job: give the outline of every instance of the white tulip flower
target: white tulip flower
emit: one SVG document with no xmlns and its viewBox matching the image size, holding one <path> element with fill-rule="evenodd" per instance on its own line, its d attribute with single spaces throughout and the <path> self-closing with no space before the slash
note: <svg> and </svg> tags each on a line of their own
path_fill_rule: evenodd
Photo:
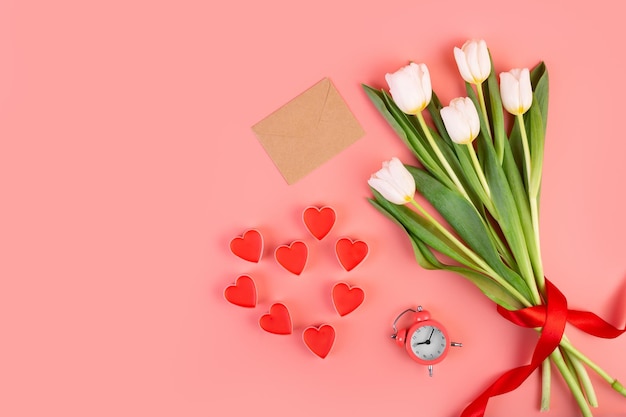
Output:
<svg viewBox="0 0 626 417">
<path fill-rule="evenodd" d="M 394 204 L 401 205 L 405 204 L 413 200 L 415 193 L 416 187 L 414 178 L 398 158 L 394 157 L 389 161 L 383 162 L 381 169 L 372 175 L 368 181 L 368 184 L 377 191 L 387 200 Z"/>
<path fill-rule="evenodd" d="M 486 43 L 484 40 L 469 40 L 460 48 L 454 47 L 454 55 L 460 74 L 465 81 L 471 84 L 479 85 L 489 77 L 491 70 L 491 63 Z"/>
<path fill-rule="evenodd" d="M 442 118 L 446 129 L 452 141 L 459 144 L 467 144 L 472 142 L 477 136 L 480 130 L 480 122 L 477 110 L 474 104 L 470 98 L 467 97 L 463 98 L 456 98 L 451 101 L 449 106 L 442 108 L 440 112 Z"/>
<path fill-rule="evenodd" d="M 428 67 L 424 64 L 409 63 L 411 64 L 401 68 L 393 74 L 387 73 L 385 78 L 389 86 L 391 96 L 398 107 L 406 114 L 417 115 L 430 103 L 432 95 L 432 88 Z"/>
<path fill-rule="evenodd" d="M 514 115 L 522 115 L 530 108 L 533 98 L 532 88 L 530 78 L 530 73 L 528 68 L 520 69 L 517 68 L 500 74 L 500 88 L 503 105 L 508 112 Z"/>
</svg>

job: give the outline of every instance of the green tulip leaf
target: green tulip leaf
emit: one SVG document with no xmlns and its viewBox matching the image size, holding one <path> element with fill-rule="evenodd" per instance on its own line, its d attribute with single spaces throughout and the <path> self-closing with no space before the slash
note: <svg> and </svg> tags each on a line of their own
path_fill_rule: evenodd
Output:
<svg viewBox="0 0 626 417">
<path fill-rule="evenodd" d="M 524 119 L 527 130 L 527 135 L 529 139 L 529 146 L 531 150 L 531 165 L 533 160 L 540 160 L 539 164 L 542 166 L 544 143 L 532 145 L 532 143 L 537 137 L 531 131 L 532 120 L 531 119 L 531 109 L 535 111 L 539 110 L 543 128 L 543 133 L 539 136 L 544 142 L 547 123 L 548 107 L 549 79 L 547 69 L 544 63 L 542 61 L 530 71 L 531 85 L 533 89 L 533 103 L 528 112 L 524 115 Z M 517 118 L 515 118 L 511 131 L 509 141 L 513 156 L 520 174 L 524 179 L 524 157 L 522 141 Z M 538 190 L 538 184 L 534 184 L 533 189 Z M 533 118 L 537 119 L 536 114 Z M 533 129 L 538 127 L 536 124 Z M 539 197 L 537 190 L 537 198 Z"/>
<path fill-rule="evenodd" d="M 408 167 L 415 180 L 417 189 L 423 195 L 454 229 L 465 242 L 470 247 L 491 266 L 499 262 L 499 258 L 483 222 L 475 209 L 461 194 L 456 191 L 448 189 L 424 170 Z"/>
<path fill-rule="evenodd" d="M 383 96 L 383 92 L 363 84 L 362 86 L 368 97 L 375 107 L 405 144 L 415 153 L 416 152 L 413 145 L 409 140 L 405 131 L 401 125 L 396 120 L 387 108 Z"/>
<path fill-rule="evenodd" d="M 496 73 L 490 53 L 491 68 L 491 72 L 486 82 L 482 84 L 487 109 L 490 118 L 491 136 L 492 134 L 496 154 L 501 164 L 502 162 L 504 149 L 504 144 L 506 140 L 506 133 L 505 129 L 503 107 L 499 88 L 499 84 L 496 75 Z"/>
<path fill-rule="evenodd" d="M 523 233 L 525 238 L 532 264 L 537 266 L 540 261 L 538 250 L 535 246 L 534 233 L 530 211 L 529 201 L 522 178 L 523 172 L 520 172 L 516 163 L 509 143 L 505 141 L 504 152 L 504 157 L 502 167 L 509 185 L 518 212 Z"/>
<path fill-rule="evenodd" d="M 484 116 L 481 110 L 480 102 L 478 97 L 473 89 L 471 84 L 466 82 L 466 91 L 467 95 L 472 101 L 478 113 L 480 124 L 480 135 L 486 140 L 491 142 L 492 141 L 490 133 L 489 122 Z"/>
<path fill-rule="evenodd" d="M 441 147 L 442 154 L 448 161 L 467 192 L 475 207 L 480 208 L 482 204 L 486 202 L 488 198 L 481 185 L 467 150 L 466 146 L 457 144 L 451 141 L 440 113 L 442 106 L 437 96 L 433 93 L 432 99 L 427 108 L 437 130 L 432 131 L 433 136 L 438 143 L 445 142 L 446 146 Z"/>
<path fill-rule="evenodd" d="M 534 198 L 538 197 L 541 184 L 543 165 L 544 143 L 545 134 L 543 121 L 539 106 L 531 106 L 528 112 L 528 135 L 531 158 L 531 175 L 529 189 L 529 195 Z"/>
<path fill-rule="evenodd" d="M 443 182 L 454 189 L 454 183 L 448 176 L 435 154 L 427 140 L 421 126 L 416 122 L 416 118 L 410 118 L 399 109 L 391 97 L 387 94 L 383 92 L 383 96 L 388 109 L 398 123 L 402 125 L 410 140 L 414 142 L 417 151 L 416 155 L 421 164 Z M 438 136 L 437 132 L 430 131 L 431 135 Z M 443 153 L 445 150 L 440 148 Z"/>
<path fill-rule="evenodd" d="M 409 119 L 407 115 L 400 110 L 386 92 L 377 90 L 363 84 L 364 90 L 377 109 L 402 140 L 413 153 L 423 166 L 431 172 L 438 178 L 449 186 L 454 188 L 454 183 L 450 180 L 444 170 L 436 159 L 426 140 L 423 135 Z"/>
<path fill-rule="evenodd" d="M 485 223 L 471 204 L 457 191 L 449 189 L 423 170 L 412 167 L 407 167 L 415 179 L 417 188 L 420 192 L 444 218 L 470 248 L 488 264 L 498 275 L 506 280 L 523 296 L 528 299 L 530 294 L 527 285 L 519 275 L 505 265 L 495 247 Z"/>
<path fill-rule="evenodd" d="M 544 62 L 540 62 L 531 72 L 531 84 L 533 88 L 533 97 L 534 103 L 529 110 L 527 115 L 528 121 L 528 130 L 529 144 L 531 155 L 531 183 L 529 187 L 529 192 L 531 196 L 539 200 L 543 167 L 544 147 L 547 124 L 548 108 L 549 80 L 547 69 Z"/>
<path fill-rule="evenodd" d="M 436 129 L 439 133 L 441 137 L 445 142 L 448 146 L 452 146 L 452 141 L 447 133 L 443 120 L 441 116 L 440 112 L 443 107 L 437 95 L 433 91 L 431 100 L 427 108 Z"/>
<path fill-rule="evenodd" d="M 494 204 L 495 213 L 493 213 L 516 260 L 519 267 L 519 274 L 529 281 L 534 277 L 529 251 L 528 253 L 527 241 L 518 209 L 518 205 L 521 201 L 516 201 L 502 166 L 499 163 L 492 147 L 486 146 L 486 159 L 485 163 L 486 167 L 486 176 L 490 186 L 492 200 Z M 526 226 L 531 225 L 530 221 L 526 221 Z M 506 159 L 506 143 L 504 159 Z M 528 283 L 525 287 L 529 291 Z M 528 295 L 527 291 L 524 295 Z"/>
<path fill-rule="evenodd" d="M 547 68 L 544 62 L 541 62 L 530 71 L 531 83 L 533 90 L 533 99 L 539 108 L 543 122 L 544 132 L 544 136 L 547 124 L 549 91 L 549 78 Z"/>
<path fill-rule="evenodd" d="M 436 257 L 431 248 L 418 237 L 405 228 L 402 223 L 381 205 L 378 200 L 370 200 L 371 204 L 403 229 L 408 236 L 412 246 L 417 263 L 423 268 L 429 270 L 446 270 L 463 276 L 471 282 L 490 299 L 500 305 L 510 310 L 515 310 L 524 307 L 513 295 L 492 279 L 472 268 L 447 264 L 443 263 Z M 443 238 L 442 242 L 447 239 Z"/>
<path fill-rule="evenodd" d="M 478 174 L 469 154 L 469 150 L 466 145 L 461 145 L 455 144 L 454 149 L 459 162 L 459 164 L 463 173 L 464 182 L 469 186 L 469 190 L 466 188 L 476 207 L 481 207 L 481 204 L 490 207 L 490 198 L 486 193 L 479 179 Z M 481 202 L 479 204 L 475 202 Z"/>
<path fill-rule="evenodd" d="M 430 270 L 438 270 L 443 269 L 442 265 L 429 248 L 426 244 L 422 242 L 419 238 L 407 232 L 408 236 L 413 248 L 415 258 L 420 266 L 425 269 Z"/>
<path fill-rule="evenodd" d="M 438 131 L 430 129 L 430 131 L 442 154 L 450 166 L 468 194 L 470 198 L 476 207 L 480 207 L 481 197 L 477 189 L 475 191 L 475 181 L 479 181 L 473 169 L 469 170 L 462 164 L 468 160 L 461 161 L 461 158 L 470 158 L 467 154 L 459 157 L 457 150 L 458 146 L 466 147 L 451 142 L 449 146 L 442 137 Z M 452 186 L 451 189 L 456 190 L 457 186 Z"/>
<path fill-rule="evenodd" d="M 509 292 L 499 284 L 489 277 L 472 269 L 459 266 L 450 265 L 441 263 L 435 256 L 427 245 L 422 242 L 416 236 L 411 236 L 411 241 L 413 245 L 416 257 L 421 259 L 420 265 L 427 265 L 432 269 L 447 270 L 463 276 L 475 285 L 480 291 L 497 304 L 510 310 L 516 310 L 522 308 L 523 304 L 518 300 Z"/>
<path fill-rule="evenodd" d="M 375 198 L 369 200 L 372 205 L 395 222 L 401 225 L 404 230 L 410 235 L 414 235 L 438 252 L 466 266 L 478 269 L 478 266 L 464 254 L 445 236 L 432 224 L 428 220 L 424 218 L 405 206 L 399 206 L 389 202 L 376 191 L 372 189 Z"/>
</svg>

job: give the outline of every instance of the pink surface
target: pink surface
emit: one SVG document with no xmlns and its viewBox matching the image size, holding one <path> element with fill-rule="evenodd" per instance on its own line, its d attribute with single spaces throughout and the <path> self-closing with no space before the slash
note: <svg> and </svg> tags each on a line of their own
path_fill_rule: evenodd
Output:
<svg viewBox="0 0 626 417">
<path fill-rule="evenodd" d="M 451 50 L 473 36 L 487 39 L 499 71 L 546 61 L 550 74 L 551 92 L 541 216 L 543 261 L 549 277 L 568 297 L 571 307 L 591 309 L 620 327 L 625 321 L 626 263 L 623 240 L 626 233 L 624 188 L 626 142 L 623 137 L 623 41 L 626 31 L 618 1 L 558 3 L 533 0 L 517 6 L 506 2 L 327 1 L 305 2 L 270 0 L 261 2 L 155 1 L 3 0 L 0 11 L 0 416 L 346 416 L 371 417 L 399 413 L 438 417 L 455 416 L 501 372 L 528 361 L 536 338 L 531 330 L 517 328 L 498 316 L 493 305 L 466 281 L 449 273 L 423 271 L 413 260 L 410 244 L 393 224 L 368 205 L 367 177 L 392 155 L 409 161 L 409 154 L 365 97 L 360 82 L 382 87 L 385 74 L 412 60 L 429 64 L 435 89 L 444 103 L 463 93 Z M 296 184 L 288 187 L 249 127 L 324 77 L 329 76 L 367 132 L 361 140 Z M 448 328 L 451 338 L 464 344 L 436 366 L 433 379 L 390 340 L 391 322 L 400 311 L 420 303 Z M 626 382 L 626 337 L 611 341 L 595 339 L 569 328 L 569 338 L 616 377 Z M 486 416 L 546 416 L 537 410 L 539 379 L 535 374 L 516 391 L 491 401 Z M 310 251 L 306 269 L 298 277 L 286 271 L 272 259 L 275 247 L 303 239 Z M 229 241 L 252 227 L 264 234 L 264 256 L 258 264 L 247 262 L 230 253 Z M 334 207 L 338 217 L 332 231 L 318 242 L 302 224 L 302 211 L 310 205 Z M 333 244 L 342 236 L 367 242 L 370 254 L 359 267 L 347 273 L 336 260 Z M 324 361 L 312 354 L 301 340 L 303 329 L 327 323 L 337 331 L 334 346 Z M 224 289 L 243 273 L 254 277 L 259 301 L 253 309 L 234 306 L 223 298 Z M 364 304 L 343 318 L 334 311 L 330 290 L 339 281 L 358 286 L 366 293 Z M 277 301 L 289 306 L 295 333 L 279 337 L 261 330 L 258 319 Z M 626 413 L 626 400 L 595 378 L 600 405 L 597 416 Z M 576 407 L 560 381 L 554 382 L 551 417 L 576 416 Z"/>
</svg>

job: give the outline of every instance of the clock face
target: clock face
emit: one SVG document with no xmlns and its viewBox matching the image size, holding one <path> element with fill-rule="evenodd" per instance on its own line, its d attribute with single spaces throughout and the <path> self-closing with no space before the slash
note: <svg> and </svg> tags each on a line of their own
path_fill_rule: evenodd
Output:
<svg viewBox="0 0 626 417">
<path fill-rule="evenodd" d="M 446 337 L 443 331 L 438 327 L 431 325 L 425 325 L 416 328 L 410 337 L 409 341 L 411 350 L 415 355 L 418 358 L 424 361 L 435 361 L 443 355 L 447 347 Z"/>
</svg>

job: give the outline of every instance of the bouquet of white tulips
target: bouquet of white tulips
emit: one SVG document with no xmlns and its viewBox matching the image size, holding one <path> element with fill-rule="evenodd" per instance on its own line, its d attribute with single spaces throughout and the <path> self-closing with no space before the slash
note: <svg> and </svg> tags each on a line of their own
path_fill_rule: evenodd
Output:
<svg viewBox="0 0 626 417">
<path fill-rule="evenodd" d="M 548 73 L 543 62 L 531 69 L 514 69 L 500 74 L 498 83 L 487 46 L 483 40 L 472 40 L 453 50 L 459 71 L 466 84 L 467 97 L 453 99 L 448 106 L 443 106 L 432 89 L 428 68 L 423 64 L 412 63 L 385 77 L 389 87 L 389 93 L 363 85 L 372 102 L 416 157 L 419 165 L 403 164 L 396 157 L 386 162 L 368 181 L 374 196 L 370 201 L 380 211 L 396 222 L 407 234 L 412 244 L 417 262 L 424 268 L 450 270 L 467 278 L 498 305 L 498 312 L 516 324 L 537 329 L 539 338 L 531 363 L 505 373 L 463 411 L 463 416 L 483 416 L 489 398 L 515 389 L 538 367 L 542 373 L 542 411 L 549 408 L 552 363 L 568 385 L 584 416 L 592 416 L 591 408 L 598 405 L 588 372 L 595 371 L 621 394 L 626 396 L 626 391 L 620 383 L 573 346 L 563 332 L 566 321 L 595 336 L 611 338 L 624 333 L 592 313 L 568 309 L 566 299 L 544 275 L 540 250 L 539 227 L 539 205 L 548 104 Z M 416 188 L 445 221 L 439 222 L 415 198 Z M 423 117 L 424 110 L 430 115 L 431 125 Z"/>
</svg>

